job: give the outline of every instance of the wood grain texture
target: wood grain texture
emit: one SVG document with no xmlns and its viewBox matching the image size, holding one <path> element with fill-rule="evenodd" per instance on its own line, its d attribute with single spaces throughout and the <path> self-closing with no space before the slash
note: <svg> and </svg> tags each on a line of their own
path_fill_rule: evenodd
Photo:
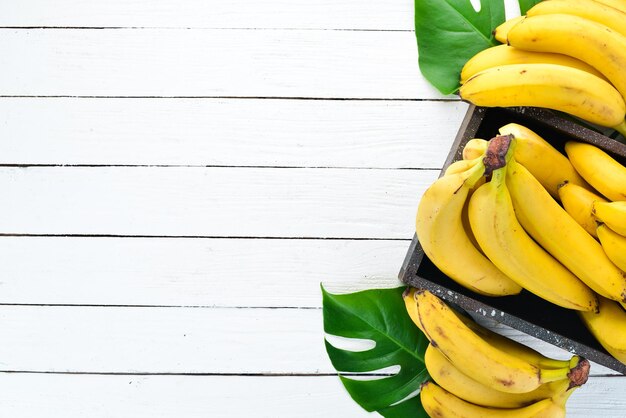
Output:
<svg viewBox="0 0 626 418">
<path fill-rule="evenodd" d="M 284 374 L 299 373 L 335 373 L 324 350 L 321 310 L 294 309 L 112 308 L 39 307 L 35 306 L 1 306 L 0 311 L 0 333 L 3 337 L 3 343 L 0 347 L 0 371 L 80 372 L 85 373 L 254 373 Z M 254 287 L 242 288 L 241 292 L 254 292 Z"/>
<path fill-rule="evenodd" d="M 106 167 L 100 168 L 52 167 L 6 168 L 0 168 L 0 190 L 12 198 L 0 207 L 0 232 L 22 234 L 101 234 L 167 236 L 254 237 L 284 237 L 413 238 L 415 212 L 419 198 L 425 189 L 438 175 L 438 170 L 383 170 L 204 168 Z"/>
<path fill-rule="evenodd" d="M 0 95 L 139 96 L 213 96 L 348 98 L 441 99 L 441 95 L 420 75 L 417 65 L 417 49 L 414 34 L 407 32 L 272 30 L 179 30 L 175 29 L 115 30 L 48 30 L 42 29 L 22 30 L 0 29 L 0 62 L 4 75 L 0 80 Z M 445 99 L 458 100 L 455 95 Z"/>
<path fill-rule="evenodd" d="M 27 304 L 145 305 L 243 307 L 321 307 L 320 283 L 324 282 L 331 292 L 344 293 L 370 288 L 400 286 L 396 277 L 410 241 L 219 239 L 149 239 L 33 237 L 0 237 L 0 303 Z"/>
<path fill-rule="evenodd" d="M 247 0 L 225 1 L 187 0 L 183 1 L 167 0 L 111 0 L 103 2 L 97 1 L 63 0 L 53 3 L 43 0 L 26 0 L 17 2 L 0 2 L 0 26 L 54 26 L 101 27 L 105 26 L 124 27 L 156 27 L 249 28 L 356 29 L 413 30 L 413 2 L 394 0 L 379 2 L 365 2 L 354 0 L 296 0 L 287 2 L 278 0 L 265 0 L 259 1 Z"/>
<path fill-rule="evenodd" d="M 53 306 L 43 308 L 38 306 L 0 306 L 0 333 L 3 337 L 3 343 L 0 347 L 0 371 L 64 372 L 77 373 L 145 373 L 258 374 L 319 374 L 335 372 L 326 354 L 323 341 L 322 311 L 318 309 L 165 308 L 77 307 Z M 569 358 L 570 354 L 554 346 L 546 345 L 544 354 L 557 358 Z M 519 341 L 533 344 L 535 339 L 516 331 L 510 331 Z M 592 374 L 617 374 L 592 363 Z M 242 292 L 255 292 L 253 287 L 241 288 Z"/>
<path fill-rule="evenodd" d="M 140 99 L 0 98 L 0 163 L 14 164 L 185 165 L 324 167 L 438 168 L 445 159 L 467 106 L 460 102 L 269 100 L 205 99 Z"/>
<path fill-rule="evenodd" d="M 302 418 L 337 417 L 370 417 L 375 416 L 364 411 L 352 401 L 336 376 L 296 377 L 185 376 L 117 376 L 0 374 L 0 415 L 10 417 L 31 417 L 97 418 L 120 417 L 147 418 L 197 418 L 214 417 L 249 418 L 252 409 L 255 417 L 270 418 L 279 417 Z M 591 417 L 622 418 L 626 402 L 622 396 L 623 388 L 619 379 L 612 377 L 597 377 L 590 380 L 587 385 L 574 393 L 568 402 L 567 418 L 587 418 Z M 604 399 L 601 405 L 590 403 L 592 399 Z"/>
<path fill-rule="evenodd" d="M 155 27 L 178 28 L 266 28 L 393 30 L 414 31 L 414 13 L 413 2 L 396 0 L 377 2 L 366 2 L 354 0 L 295 0 L 287 2 L 276 0 L 214 0 L 208 2 L 204 0 L 112 0 L 104 2 L 93 0 L 59 0 L 52 3 L 45 0 L 23 0 L 21 1 L 0 3 L 0 26 L 22 27 L 37 26 L 66 27 Z M 519 6 L 515 0 L 504 0 L 507 17 L 519 16 Z M 475 7 L 480 7 L 478 0 L 471 0 Z"/>
</svg>

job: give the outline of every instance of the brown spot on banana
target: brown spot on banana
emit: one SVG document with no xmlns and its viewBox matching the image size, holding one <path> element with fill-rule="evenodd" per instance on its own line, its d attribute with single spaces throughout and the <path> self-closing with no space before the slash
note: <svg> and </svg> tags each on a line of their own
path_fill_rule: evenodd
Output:
<svg viewBox="0 0 626 418">
<path fill-rule="evenodd" d="M 508 387 L 514 385 L 515 382 L 513 380 L 497 379 L 495 380 L 504 386 Z"/>
</svg>

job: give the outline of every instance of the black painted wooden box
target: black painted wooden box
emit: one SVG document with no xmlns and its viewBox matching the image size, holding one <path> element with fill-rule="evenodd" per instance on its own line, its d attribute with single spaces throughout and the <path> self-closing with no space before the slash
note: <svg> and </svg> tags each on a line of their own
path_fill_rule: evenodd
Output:
<svg viewBox="0 0 626 418">
<path fill-rule="evenodd" d="M 425 256 L 416 237 L 412 241 L 399 275 L 400 280 L 405 284 L 418 288 L 428 289 L 444 299 L 455 304 L 469 312 L 484 315 L 504 324 L 626 375 L 626 366 L 608 354 L 588 331 L 575 312 L 554 305 L 526 291 L 516 296 L 498 297 L 488 297 L 476 294 L 462 287 L 446 276 Z M 469 139 L 476 138 L 489 139 L 498 134 L 498 128 L 512 122 L 526 126 L 537 133 L 562 152 L 565 142 L 572 140 L 591 143 L 605 150 L 622 163 L 626 165 L 626 145 L 547 110 L 532 108 L 485 108 L 470 106 L 456 137 L 442 171 L 451 163 L 462 158 L 462 149 Z"/>
</svg>

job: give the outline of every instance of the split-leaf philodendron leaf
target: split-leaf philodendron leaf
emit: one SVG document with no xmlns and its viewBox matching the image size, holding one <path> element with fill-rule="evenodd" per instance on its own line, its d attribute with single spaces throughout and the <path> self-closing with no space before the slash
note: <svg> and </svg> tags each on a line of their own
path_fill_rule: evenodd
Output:
<svg viewBox="0 0 626 418">
<path fill-rule="evenodd" d="M 428 377 L 424 362 L 424 352 L 429 342 L 408 316 L 402 298 L 404 288 L 368 290 L 350 294 L 338 295 L 330 294 L 322 286 L 324 330 L 327 334 L 351 339 L 370 340 L 376 344 L 373 348 L 363 351 L 351 351 L 338 348 L 325 341 L 326 349 L 332 364 L 339 373 L 341 381 L 353 399 L 367 411 L 377 411 L 386 418 L 415 417 L 427 417 L 417 396 L 409 397 L 416 394 L 420 386 Z M 350 378 L 350 374 L 369 373 L 392 367 L 399 366 L 400 370 L 395 374 L 371 380 L 358 380 Z"/>
<path fill-rule="evenodd" d="M 415 31 L 417 39 L 419 54 L 419 67 L 424 77 L 443 94 L 449 94 L 455 92 L 459 87 L 460 72 L 464 64 L 473 56 L 482 50 L 498 44 L 493 35 L 493 30 L 505 20 L 504 0 L 480 0 L 480 10 L 476 11 L 469 0 L 415 0 Z M 521 13 L 525 14 L 527 10 L 541 0 L 518 0 Z"/>
</svg>

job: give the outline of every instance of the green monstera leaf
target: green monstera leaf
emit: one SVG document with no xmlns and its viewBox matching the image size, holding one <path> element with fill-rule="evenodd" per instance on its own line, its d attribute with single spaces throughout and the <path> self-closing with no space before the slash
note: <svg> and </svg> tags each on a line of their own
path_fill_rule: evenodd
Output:
<svg viewBox="0 0 626 418">
<path fill-rule="evenodd" d="M 329 342 L 329 337 L 325 342 L 327 353 L 343 384 L 353 399 L 367 411 L 377 411 L 386 418 L 415 417 L 427 417 L 416 394 L 421 384 L 429 377 L 424 364 L 424 353 L 429 342 L 408 316 L 402 298 L 404 288 L 368 290 L 350 294 L 338 295 L 330 294 L 322 286 L 324 330 L 326 334 L 350 339 L 367 340 L 373 342 L 373 348 L 362 351 L 353 351 L 336 347 Z M 399 371 L 373 380 L 354 379 L 350 375 L 364 373 L 373 373 L 399 365 Z"/>
<path fill-rule="evenodd" d="M 460 72 L 464 64 L 473 56 L 482 50 L 500 43 L 493 37 L 493 30 L 505 20 L 504 0 L 480 0 L 480 10 L 476 12 L 470 0 L 415 0 L 415 31 L 419 53 L 419 67 L 425 78 L 443 94 L 449 94 L 455 92 L 460 86 L 459 82 Z M 518 0 L 521 14 L 525 14 L 527 10 L 541 0 Z"/>
</svg>

